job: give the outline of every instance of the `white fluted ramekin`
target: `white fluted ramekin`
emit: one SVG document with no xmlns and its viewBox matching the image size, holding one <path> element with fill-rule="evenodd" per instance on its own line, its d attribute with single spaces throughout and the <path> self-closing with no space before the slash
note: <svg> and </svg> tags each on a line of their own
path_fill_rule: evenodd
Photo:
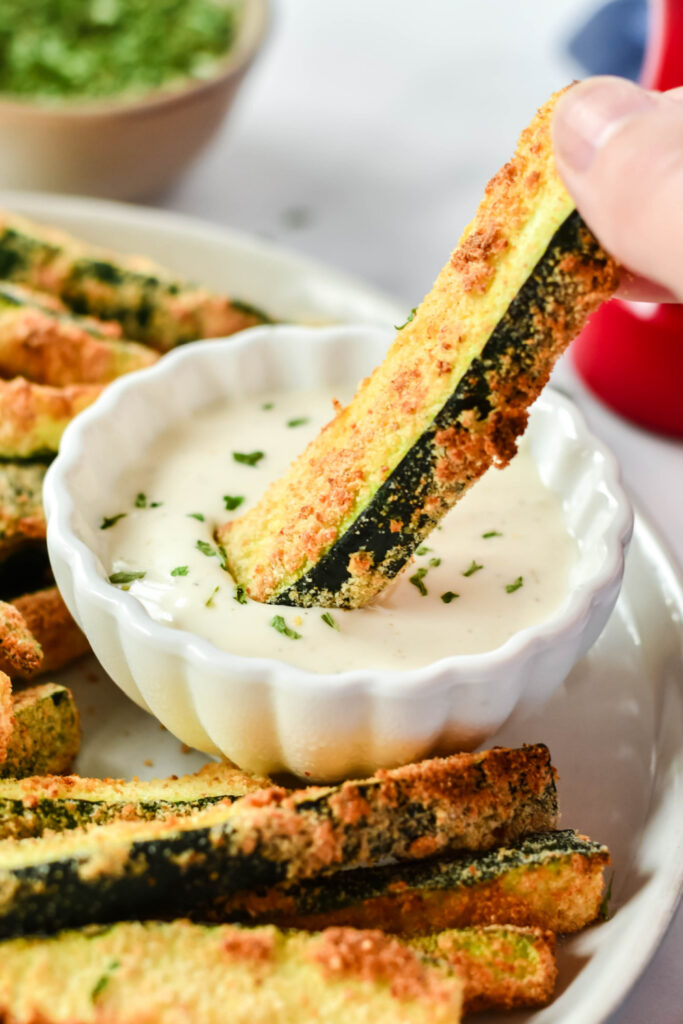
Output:
<svg viewBox="0 0 683 1024">
<path fill-rule="evenodd" d="M 228 340 L 196 343 L 176 351 L 148 369 L 120 379 L 69 426 L 45 484 L 49 552 L 56 579 L 67 604 L 107 672 L 124 691 L 184 742 L 212 754 L 222 753 L 241 766 L 260 772 L 287 771 L 319 780 L 331 780 L 417 759 L 431 752 L 473 748 L 492 734 L 518 705 L 531 705 L 547 698 L 599 636 L 615 604 L 623 574 L 625 550 L 632 530 L 632 515 L 613 456 L 589 432 L 583 418 L 569 401 L 548 390 L 535 405 L 527 435 L 543 481 L 562 498 L 567 525 L 578 541 L 579 555 L 565 600 L 544 622 L 519 632 L 498 648 L 484 654 L 448 657 L 411 672 L 359 670 L 317 675 L 273 659 L 232 655 L 198 636 L 154 622 L 134 596 L 110 585 L 98 554 L 98 527 L 103 495 L 115 493 L 118 480 L 157 436 L 201 408 L 239 396 L 322 385 L 353 386 L 382 358 L 390 340 L 388 333 L 365 327 L 306 328 L 282 326 L 256 328 Z"/>
</svg>

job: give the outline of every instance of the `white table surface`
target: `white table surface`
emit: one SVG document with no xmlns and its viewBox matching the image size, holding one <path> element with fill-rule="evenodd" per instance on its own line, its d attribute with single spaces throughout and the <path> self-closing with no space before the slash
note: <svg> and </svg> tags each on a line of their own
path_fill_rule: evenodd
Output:
<svg viewBox="0 0 683 1024">
<path fill-rule="evenodd" d="M 273 25 L 268 43 L 223 131 L 182 182 L 160 199 L 160 205 L 271 238 L 343 268 L 397 297 L 409 311 L 428 289 L 473 211 L 486 181 L 512 152 L 518 131 L 551 91 L 581 74 L 564 52 L 564 41 L 596 4 L 581 0 L 273 0 Z M 606 440 L 621 460 L 625 481 L 633 497 L 655 523 L 679 562 L 683 564 L 683 445 L 639 430 L 605 410 L 581 385 L 567 359 L 557 370 L 556 381 L 577 400 L 597 434 Z M 609 1024 L 680 1024 L 683 1019 L 683 912 L 681 908 L 653 963 Z"/>
</svg>

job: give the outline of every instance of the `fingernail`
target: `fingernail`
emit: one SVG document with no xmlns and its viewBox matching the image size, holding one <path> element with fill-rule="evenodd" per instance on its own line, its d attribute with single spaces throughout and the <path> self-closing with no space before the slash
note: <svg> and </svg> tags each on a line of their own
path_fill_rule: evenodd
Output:
<svg viewBox="0 0 683 1024">
<path fill-rule="evenodd" d="M 599 77 L 579 84 L 571 88 L 561 99 L 556 110 L 553 123 L 553 137 L 556 156 L 572 170 L 580 173 L 588 170 L 598 151 L 621 123 L 628 118 L 652 109 L 657 103 L 656 97 L 623 78 Z"/>
</svg>

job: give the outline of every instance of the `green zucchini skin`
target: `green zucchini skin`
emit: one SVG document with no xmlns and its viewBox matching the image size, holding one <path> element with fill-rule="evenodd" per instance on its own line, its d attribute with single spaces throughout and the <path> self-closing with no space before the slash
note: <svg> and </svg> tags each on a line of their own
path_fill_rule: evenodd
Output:
<svg viewBox="0 0 683 1024">
<path fill-rule="evenodd" d="M 444 929 L 508 923 L 557 931 L 576 931 L 592 921 L 599 911 L 602 889 L 602 869 L 610 861 L 607 847 L 571 830 L 532 833 L 515 844 L 483 852 L 468 852 L 419 862 L 341 872 L 326 880 L 308 879 L 267 889 L 241 893 L 203 909 L 202 919 L 276 923 L 281 926 L 314 929 L 330 926 L 375 927 L 406 935 L 430 933 Z"/>
<path fill-rule="evenodd" d="M 519 410 L 515 433 L 522 433 L 528 419 L 526 408 L 544 384 L 559 353 L 556 326 L 557 310 L 572 310 L 580 291 L 575 264 L 580 263 L 580 278 L 601 277 L 611 261 L 575 210 L 555 233 L 541 259 L 492 332 L 479 358 L 474 359 L 453 393 L 427 429 L 384 482 L 361 513 L 325 554 L 293 583 L 270 597 L 267 603 L 280 605 L 355 607 L 354 577 L 349 568 L 354 555 L 365 552 L 372 557 L 372 573 L 390 581 L 403 569 L 419 545 L 453 503 L 445 500 L 443 484 L 437 478 L 437 467 L 445 452 L 438 438 L 453 428 L 460 443 L 471 443 L 471 430 L 464 424 L 474 415 L 478 424 L 489 422 L 508 402 Z M 489 439 L 505 461 L 515 452 L 515 442 L 505 435 Z M 455 483 L 455 496 L 461 494 L 477 477 Z M 399 532 L 396 523 L 403 523 Z"/>
<path fill-rule="evenodd" d="M 243 890 L 375 863 L 385 858 L 414 859 L 447 848 L 485 848 L 555 824 L 557 813 L 555 782 L 547 748 L 540 745 L 515 750 L 499 749 L 476 755 L 458 755 L 390 771 L 364 781 L 291 792 L 276 788 L 244 797 L 227 807 L 216 806 L 180 822 L 117 823 L 78 833 L 0 844 L 0 938 L 136 917 L 183 915 Z"/>
</svg>

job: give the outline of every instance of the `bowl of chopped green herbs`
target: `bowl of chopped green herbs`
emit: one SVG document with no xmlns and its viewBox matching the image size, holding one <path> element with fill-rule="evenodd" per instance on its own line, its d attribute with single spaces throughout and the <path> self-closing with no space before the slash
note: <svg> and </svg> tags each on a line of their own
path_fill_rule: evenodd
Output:
<svg viewBox="0 0 683 1024">
<path fill-rule="evenodd" d="M 268 0 L 25 0 L 4 0 L 0 6 L 0 187 L 66 192 L 129 199 L 153 195 L 177 177 L 209 141 L 232 104 L 244 76 L 262 42 L 268 22 Z"/>
</svg>

